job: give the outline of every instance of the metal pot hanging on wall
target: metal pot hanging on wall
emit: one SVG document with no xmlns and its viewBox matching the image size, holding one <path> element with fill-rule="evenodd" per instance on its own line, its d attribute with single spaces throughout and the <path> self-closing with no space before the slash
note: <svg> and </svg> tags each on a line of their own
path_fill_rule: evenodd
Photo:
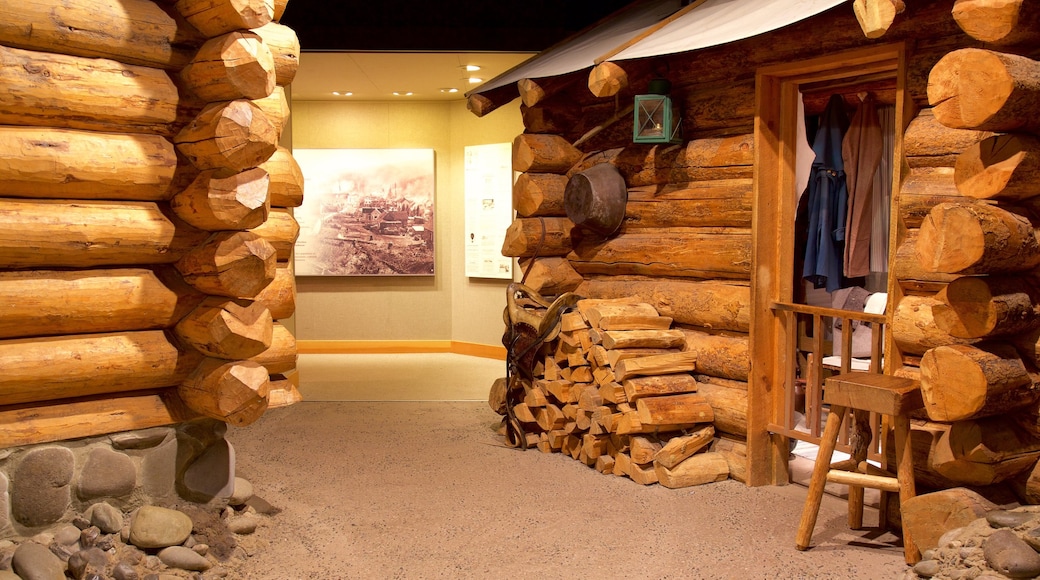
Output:
<svg viewBox="0 0 1040 580">
<path fill-rule="evenodd" d="M 564 192 L 564 204 L 567 216 L 576 225 L 607 237 L 616 233 L 624 219 L 627 200 L 627 189 L 624 179 L 615 167 L 608 163 L 601 163 L 574 175 L 569 179 Z"/>
</svg>

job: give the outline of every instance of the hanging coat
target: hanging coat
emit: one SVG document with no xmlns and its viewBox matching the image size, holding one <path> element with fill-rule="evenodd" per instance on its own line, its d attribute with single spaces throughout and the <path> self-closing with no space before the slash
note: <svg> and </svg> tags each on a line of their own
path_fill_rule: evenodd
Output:
<svg viewBox="0 0 1040 580">
<path fill-rule="evenodd" d="M 867 276 L 870 271 L 870 244 L 873 214 L 872 202 L 875 172 L 880 164 L 882 155 L 883 135 L 875 102 L 872 96 L 868 93 L 855 114 L 843 142 L 842 153 L 847 178 L 848 202 L 844 264 L 844 275 L 849 278 Z"/>
<path fill-rule="evenodd" d="M 813 145 L 815 156 L 807 190 L 808 194 L 809 230 L 803 272 L 803 277 L 817 288 L 826 287 L 828 292 L 833 292 L 842 286 L 847 193 L 844 165 L 842 158 L 842 141 L 849 124 L 841 95 L 832 95 L 824 112 Z"/>
</svg>

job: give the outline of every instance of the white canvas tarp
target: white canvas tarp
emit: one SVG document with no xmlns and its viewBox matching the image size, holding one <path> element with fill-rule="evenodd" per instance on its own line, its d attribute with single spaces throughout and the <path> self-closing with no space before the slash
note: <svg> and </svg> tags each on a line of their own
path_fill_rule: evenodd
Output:
<svg viewBox="0 0 1040 580">
<path fill-rule="evenodd" d="M 636 42 L 622 50 L 617 50 L 681 9 L 680 0 L 650 0 L 630 5 L 589 30 L 539 54 L 515 68 L 491 80 L 470 93 L 480 93 L 528 78 L 536 79 L 560 75 L 592 67 L 601 60 L 625 60 L 690 51 L 733 42 L 781 28 L 823 12 L 849 0 L 707 0 Z"/>
</svg>

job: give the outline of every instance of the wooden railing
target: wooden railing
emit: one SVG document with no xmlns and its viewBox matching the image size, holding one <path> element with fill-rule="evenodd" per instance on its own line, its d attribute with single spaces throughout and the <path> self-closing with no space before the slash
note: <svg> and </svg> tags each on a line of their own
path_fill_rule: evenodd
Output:
<svg viewBox="0 0 1040 580">
<path fill-rule="evenodd" d="M 771 306 L 782 322 L 787 334 L 786 349 L 783 359 L 787 361 L 783 382 L 784 404 L 780 414 L 768 427 L 769 431 L 786 437 L 819 445 L 826 411 L 823 401 L 823 380 L 831 374 L 854 372 L 852 352 L 852 322 L 870 323 L 872 327 L 870 358 L 866 372 L 881 373 L 884 329 L 888 318 L 883 315 L 798 304 L 776 302 Z M 840 347 L 840 365 L 825 365 L 823 361 L 830 351 L 830 342 L 825 339 L 826 329 L 830 327 L 835 319 L 841 320 L 842 335 Z M 884 459 L 880 448 L 875 444 L 867 457 L 884 465 Z M 848 432 L 847 427 L 839 438 L 838 450 L 847 451 Z M 880 417 L 872 415 L 870 419 L 872 431 L 876 434 L 882 427 Z M 804 427 L 798 428 L 797 412 L 803 413 L 805 418 Z M 875 441 L 884 439 L 875 436 Z"/>
</svg>

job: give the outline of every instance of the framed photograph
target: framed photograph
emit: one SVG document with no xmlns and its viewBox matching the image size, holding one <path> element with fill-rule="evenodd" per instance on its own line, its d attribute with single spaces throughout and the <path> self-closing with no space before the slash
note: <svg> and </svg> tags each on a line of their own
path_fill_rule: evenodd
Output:
<svg viewBox="0 0 1040 580">
<path fill-rule="evenodd" d="M 434 206 L 435 178 L 433 149 L 294 149 L 293 154 L 305 177 L 304 204 L 294 211 L 301 230 L 295 246 L 295 270 L 297 276 L 428 276 L 434 274 Z"/>
</svg>

